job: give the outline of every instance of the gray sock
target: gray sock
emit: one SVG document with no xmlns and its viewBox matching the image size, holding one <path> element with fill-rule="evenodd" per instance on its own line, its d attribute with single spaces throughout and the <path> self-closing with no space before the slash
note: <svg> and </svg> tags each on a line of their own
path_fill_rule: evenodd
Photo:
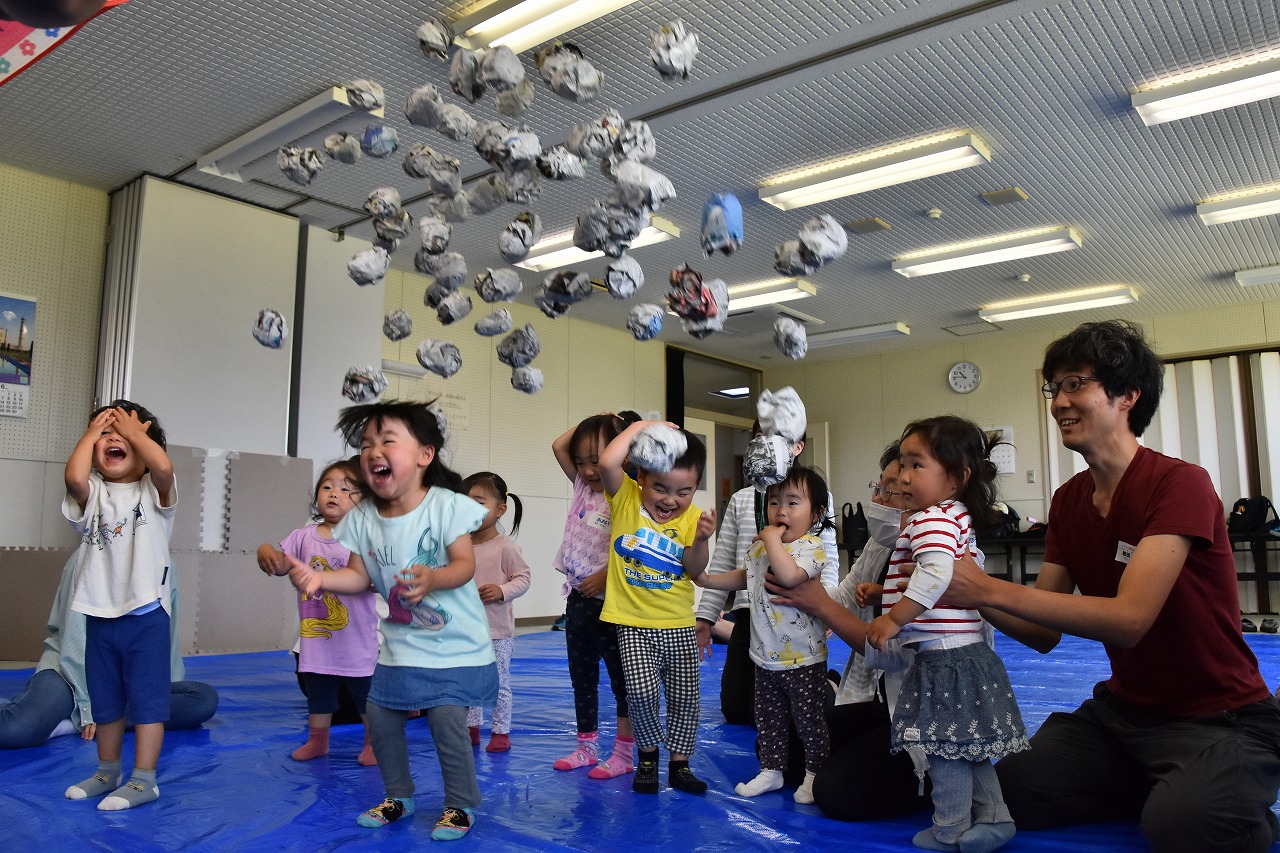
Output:
<svg viewBox="0 0 1280 853">
<path fill-rule="evenodd" d="M 156 781 L 156 772 L 152 770 L 141 770 L 135 768 L 129 782 L 115 790 L 98 805 L 98 809 L 111 811 L 128 809 L 158 799 L 159 791 Z"/>
<path fill-rule="evenodd" d="M 84 781 L 69 787 L 65 792 L 65 797 L 74 800 L 96 797 L 108 793 L 120 785 L 121 779 L 121 760 L 114 761 L 100 761 L 98 769 L 95 774 Z"/>
<path fill-rule="evenodd" d="M 961 850 L 958 844 L 950 844 L 945 842 L 939 841 L 934 833 L 934 829 L 930 827 L 922 830 L 913 837 L 913 845 L 918 848 L 927 850 L 938 851 L 942 851 L 942 853 L 950 853 Z"/>
<path fill-rule="evenodd" d="M 997 823 L 982 823 L 976 824 L 959 837 L 959 848 L 962 853 L 990 853 L 1007 843 L 1013 838 L 1016 833 L 1015 823 L 1011 822 L 1001 822 Z"/>
</svg>

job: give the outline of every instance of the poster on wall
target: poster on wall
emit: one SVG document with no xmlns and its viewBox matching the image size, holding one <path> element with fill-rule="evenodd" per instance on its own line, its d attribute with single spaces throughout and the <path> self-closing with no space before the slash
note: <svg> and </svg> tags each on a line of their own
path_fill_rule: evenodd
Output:
<svg viewBox="0 0 1280 853">
<path fill-rule="evenodd" d="M 36 301 L 31 298 L 0 293 L 0 417 L 28 418 L 28 414 L 36 314 Z"/>
<path fill-rule="evenodd" d="M 32 27 L 14 20 L 0 19 L 0 86 L 4 84 L 35 63 L 83 27 L 86 22 L 66 27 L 56 28 Z M 103 0 L 98 11 L 93 13 L 95 17 L 110 8 L 124 4 L 128 0 Z"/>
</svg>

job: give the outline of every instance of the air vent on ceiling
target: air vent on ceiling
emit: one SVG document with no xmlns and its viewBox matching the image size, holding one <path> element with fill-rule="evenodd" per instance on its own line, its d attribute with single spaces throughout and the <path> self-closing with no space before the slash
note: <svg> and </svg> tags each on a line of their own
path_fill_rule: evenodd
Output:
<svg viewBox="0 0 1280 853">
<path fill-rule="evenodd" d="M 864 219 L 845 223 L 845 229 L 856 234 L 863 235 L 875 233 L 883 231 L 891 230 L 892 226 L 889 222 L 878 217 Z"/>
<path fill-rule="evenodd" d="M 1027 200 L 1029 197 L 1026 192 L 1019 187 L 1014 186 L 1008 188 L 982 193 L 981 196 L 989 205 L 997 206 L 1021 202 Z"/>
<path fill-rule="evenodd" d="M 725 334 L 737 337 L 752 337 L 758 335 L 773 335 L 773 323 L 780 317 L 787 317 L 809 328 L 822 325 L 825 321 L 785 305 L 771 305 L 756 307 L 733 312 L 728 317 L 723 330 Z"/>
<path fill-rule="evenodd" d="M 970 336 L 993 332 L 1002 330 L 1002 327 L 996 324 L 983 321 L 977 322 L 945 327 L 942 330 L 957 336 Z"/>
</svg>

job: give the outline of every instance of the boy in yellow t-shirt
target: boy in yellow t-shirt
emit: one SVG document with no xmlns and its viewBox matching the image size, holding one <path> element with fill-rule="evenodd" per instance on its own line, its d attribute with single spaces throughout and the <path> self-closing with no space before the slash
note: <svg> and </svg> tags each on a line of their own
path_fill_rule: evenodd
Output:
<svg viewBox="0 0 1280 853">
<path fill-rule="evenodd" d="M 689 769 L 688 758 L 694 752 L 700 705 L 699 666 L 693 607 L 694 593 L 691 579 L 701 574 L 709 561 L 708 540 L 717 527 L 714 509 L 705 513 L 690 503 L 705 468 L 706 450 L 700 439 L 683 431 L 688 447 L 667 472 L 639 470 L 635 482 L 623 470 L 635 438 L 643 431 L 662 422 L 641 421 L 628 426 L 599 456 L 599 468 L 611 512 L 611 537 L 605 603 L 600 619 L 617 625 L 629 707 L 640 759 L 632 785 L 635 792 L 658 793 L 657 747 L 665 740 L 670 751 L 669 784 L 689 793 L 704 793 L 707 786 Z M 666 694 L 668 710 L 666 733 L 659 719 L 659 689 Z"/>
</svg>

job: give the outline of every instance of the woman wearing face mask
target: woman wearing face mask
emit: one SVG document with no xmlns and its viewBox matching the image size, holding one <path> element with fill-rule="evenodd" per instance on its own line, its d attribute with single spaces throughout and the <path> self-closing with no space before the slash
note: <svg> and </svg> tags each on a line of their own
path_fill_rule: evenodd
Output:
<svg viewBox="0 0 1280 853">
<path fill-rule="evenodd" d="M 852 653 L 836 690 L 835 705 L 826 710 L 832 751 L 813 781 L 814 800 L 826 816 L 843 821 L 862 821 L 891 817 L 931 808 L 927 790 L 922 790 L 911 759 L 905 752 L 890 754 L 891 700 L 896 698 L 903 674 L 911 662 L 911 651 L 874 652 L 872 659 Z M 873 488 L 872 502 L 866 508 L 870 539 L 838 588 L 829 594 L 818 582 L 810 581 L 788 590 L 770 584 L 776 602 L 793 606 L 819 617 L 857 653 L 866 648 L 866 626 L 877 614 L 875 604 L 860 605 L 855 591 L 860 584 L 882 584 L 901 525 L 902 505 L 897 486 L 899 448 L 896 441 L 885 449 L 880 459 L 881 476 Z"/>
</svg>

